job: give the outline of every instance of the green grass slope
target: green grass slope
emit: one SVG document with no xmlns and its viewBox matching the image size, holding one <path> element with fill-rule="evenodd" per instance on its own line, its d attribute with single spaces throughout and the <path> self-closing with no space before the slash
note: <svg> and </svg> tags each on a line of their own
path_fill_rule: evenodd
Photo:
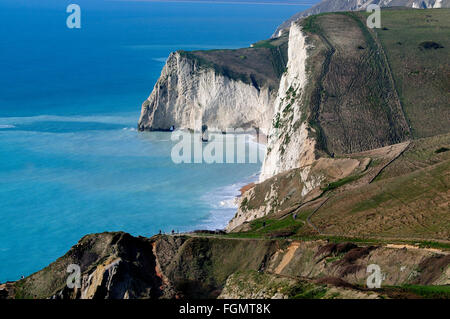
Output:
<svg viewBox="0 0 450 319">
<path fill-rule="evenodd" d="M 324 233 L 338 235 L 363 237 L 394 238 L 450 241 L 450 149 L 450 134 L 414 140 L 400 156 L 383 170 L 372 183 L 334 196 L 312 217 L 312 222 Z"/>
<path fill-rule="evenodd" d="M 288 34 L 279 38 L 257 42 L 253 46 L 248 48 L 193 51 L 179 51 L 182 55 L 194 60 L 202 67 L 212 68 L 219 74 L 224 75 L 232 79 L 239 80 L 259 88 L 267 86 L 273 90 L 278 88 L 280 78 L 285 69 L 287 62 Z"/>
<path fill-rule="evenodd" d="M 286 200 L 283 194 L 293 189 L 292 185 L 298 178 L 294 170 L 287 172 L 285 176 L 293 176 L 293 182 L 286 184 L 281 173 L 278 177 L 278 182 L 273 183 L 274 188 L 278 190 L 279 200 L 288 204 L 277 207 L 273 212 L 262 218 L 256 219 L 244 225 L 238 233 L 231 233 L 226 236 L 256 238 L 260 237 L 273 238 L 326 238 L 339 241 L 345 238 L 365 242 L 398 242 L 421 243 L 425 246 L 449 249 L 450 242 L 450 133 L 433 137 L 417 139 L 410 142 L 404 151 L 394 158 L 386 153 L 395 146 L 349 155 L 355 158 L 371 158 L 370 163 L 364 171 L 332 183 L 321 189 L 323 193 L 318 198 L 308 202 L 298 202 L 296 193 L 289 194 L 293 201 Z M 259 184 L 259 190 L 270 189 L 270 180 Z M 258 197 L 265 198 L 263 191 Z M 251 200 L 247 205 L 255 205 Z"/>
<path fill-rule="evenodd" d="M 449 191 L 450 185 L 450 161 L 446 161 L 427 168 L 418 170 L 408 174 L 370 184 L 345 193 L 330 199 L 312 218 L 312 222 L 325 234 L 395 238 L 433 240 L 450 240 L 450 224 L 449 205 L 450 195 Z"/>
<path fill-rule="evenodd" d="M 352 153 L 381 147 L 403 141 L 409 138 L 409 129 L 398 97 L 395 92 L 395 87 L 390 70 L 380 46 L 372 34 L 356 15 L 352 13 L 333 13 L 312 16 L 302 21 L 303 27 L 314 47 L 307 62 L 311 71 L 309 75 L 314 87 L 308 88 L 307 97 L 303 102 L 310 126 L 315 129 L 321 149 L 329 154 L 339 154 Z"/>
<path fill-rule="evenodd" d="M 412 135 L 416 138 L 427 137 L 450 132 L 450 9 L 430 9 L 428 10 L 383 10 L 381 15 L 382 29 L 375 29 L 376 34 L 383 47 L 388 59 L 395 81 L 395 85 L 408 121 L 411 126 Z"/>
</svg>

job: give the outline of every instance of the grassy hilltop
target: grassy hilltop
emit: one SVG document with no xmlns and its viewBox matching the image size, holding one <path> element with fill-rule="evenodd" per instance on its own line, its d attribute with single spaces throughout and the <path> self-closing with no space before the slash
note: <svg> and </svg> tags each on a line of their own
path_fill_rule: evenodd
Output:
<svg viewBox="0 0 450 319">
<path fill-rule="evenodd" d="M 450 128 L 450 9 L 434 9 L 432 10 L 382 10 L 382 29 L 376 29 L 376 33 L 386 53 L 395 81 L 395 86 L 397 90 L 414 138 L 433 136 L 439 134 L 448 133 Z"/>
</svg>

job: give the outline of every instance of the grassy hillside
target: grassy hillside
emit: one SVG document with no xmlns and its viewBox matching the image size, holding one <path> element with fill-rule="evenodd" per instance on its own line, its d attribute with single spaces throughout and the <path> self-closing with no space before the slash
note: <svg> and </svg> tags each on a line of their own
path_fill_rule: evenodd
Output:
<svg viewBox="0 0 450 319">
<path fill-rule="evenodd" d="M 272 187 L 279 196 L 278 200 L 282 205 L 275 205 L 273 212 L 264 217 L 252 221 L 241 227 L 238 233 L 228 236 L 247 237 L 335 238 L 351 238 L 368 242 L 386 242 L 390 241 L 421 242 L 426 245 L 450 248 L 450 134 L 414 140 L 403 151 L 399 150 L 394 154 L 388 155 L 394 146 L 348 155 L 349 158 L 359 159 L 370 158 L 370 165 L 362 172 L 353 173 L 349 176 L 328 184 L 321 183 L 321 189 L 313 192 L 318 198 L 299 200 L 300 196 L 294 192 L 295 180 L 287 183 L 284 176 L 291 176 L 299 182 L 295 169 L 257 185 L 261 192 L 246 203 L 250 208 L 255 207 Z"/>
<path fill-rule="evenodd" d="M 310 220 L 325 234 L 329 234 L 357 236 L 368 236 L 394 238 L 420 238 L 428 240 L 450 239 L 449 193 L 450 181 L 450 161 L 446 161 L 428 168 L 419 170 L 412 173 L 373 183 L 345 193 L 330 199 Z"/>
<path fill-rule="evenodd" d="M 245 83 L 251 84 L 257 88 L 267 86 L 275 90 L 278 88 L 280 78 L 286 67 L 287 61 L 288 35 L 282 37 L 270 40 L 260 41 L 249 48 L 245 48 L 230 50 L 225 49 L 217 50 L 187 51 L 180 51 L 181 54 L 192 59 L 197 61 L 200 66 L 207 67 L 215 69 L 217 73 L 224 75 L 230 78 L 243 81 Z"/>
<path fill-rule="evenodd" d="M 450 159 L 450 134 L 445 134 L 427 138 L 417 139 L 410 144 L 406 152 L 405 152 L 395 161 L 385 168 L 381 174 L 377 177 L 376 181 L 387 179 L 410 173 L 416 170 L 426 168 Z"/>
<path fill-rule="evenodd" d="M 450 134 L 414 141 L 402 155 L 387 167 L 383 171 L 372 183 L 338 195 L 330 199 L 312 218 L 312 222 L 324 233 L 332 233 L 337 235 L 370 236 L 393 238 L 419 238 L 431 240 L 450 240 L 450 151 L 441 151 L 450 146 Z"/>
<path fill-rule="evenodd" d="M 320 148 L 329 154 L 340 154 L 358 152 L 401 142 L 409 138 L 409 129 L 398 97 L 396 93 L 390 70 L 380 46 L 366 27 L 354 13 L 334 13 L 312 16 L 302 21 L 303 28 L 309 36 L 315 49 L 311 49 L 312 55 L 308 62 L 314 86 L 310 95 L 303 101 L 310 125 L 316 130 L 320 144 Z"/>
<path fill-rule="evenodd" d="M 426 137 L 450 132 L 450 9 L 432 9 L 428 10 L 382 10 L 382 28 L 375 31 L 377 36 L 381 43 L 387 56 L 395 81 L 395 85 L 400 97 L 402 105 L 411 128 L 413 138 Z"/>
</svg>

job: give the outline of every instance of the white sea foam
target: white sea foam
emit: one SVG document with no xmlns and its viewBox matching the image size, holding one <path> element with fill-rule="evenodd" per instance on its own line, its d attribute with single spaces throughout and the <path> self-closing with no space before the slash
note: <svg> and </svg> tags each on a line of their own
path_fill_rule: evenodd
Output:
<svg viewBox="0 0 450 319">
<path fill-rule="evenodd" d="M 50 121 L 55 122 L 93 122 L 113 124 L 121 124 L 125 125 L 134 124 L 136 121 L 136 114 L 125 114 L 121 115 L 93 115 L 85 116 L 79 115 L 69 116 L 47 115 L 43 115 L 24 117 L 0 117 L 0 128 L 10 128 L 5 126 L 21 124 L 28 124 L 36 122 Z"/>
<path fill-rule="evenodd" d="M 209 216 L 198 228 L 213 230 L 220 229 L 224 229 L 225 227 L 235 214 L 237 209 L 237 204 L 236 200 L 239 195 L 240 197 L 240 190 L 242 187 L 258 180 L 258 174 L 255 174 L 241 182 L 219 188 L 211 192 L 204 194 L 201 199 L 211 207 Z"/>
<path fill-rule="evenodd" d="M 237 206 L 235 198 L 231 198 L 233 199 L 228 199 L 220 201 L 220 206 L 224 208 L 237 208 Z"/>
<path fill-rule="evenodd" d="M 15 128 L 15 126 L 14 125 L 10 125 L 4 124 L 6 125 L 0 125 L 0 129 L 4 129 Z"/>
<path fill-rule="evenodd" d="M 152 44 L 132 45 L 128 45 L 124 46 L 125 48 L 141 50 L 149 49 L 153 50 L 158 49 L 168 49 L 172 50 L 173 48 L 182 49 L 229 49 L 238 48 L 242 46 L 246 46 L 249 44 L 244 42 L 240 45 L 232 44 L 194 44 L 185 43 L 185 44 L 180 43 L 178 44 L 169 44 L 165 45 L 159 44 Z"/>
<path fill-rule="evenodd" d="M 249 137 L 248 143 L 251 145 L 256 145 L 260 151 L 262 151 L 266 152 L 267 148 L 267 145 L 264 143 L 257 140 L 257 136 L 253 135 L 248 135 Z"/>
<path fill-rule="evenodd" d="M 167 59 L 167 57 L 162 57 L 160 58 L 153 58 L 153 60 L 161 63 L 166 63 Z"/>
</svg>

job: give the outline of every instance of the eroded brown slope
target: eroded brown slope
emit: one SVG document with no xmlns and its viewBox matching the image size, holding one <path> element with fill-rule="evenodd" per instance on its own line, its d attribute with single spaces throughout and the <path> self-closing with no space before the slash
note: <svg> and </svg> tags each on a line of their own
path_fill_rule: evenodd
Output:
<svg viewBox="0 0 450 319">
<path fill-rule="evenodd" d="M 425 249 L 400 249 L 381 246 L 359 246 L 349 243 L 335 244 L 322 241 L 286 241 L 259 239 L 242 239 L 187 236 L 156 236 L 151 238 L 133 237 L 124 233 L 105 233 L 86 236 L 65 255 L 41 271 L 17 282 L 0 286 L 1 297 L 14 298 L 83 298 L 92 299 L 153 298 L 217 298 L 225 287 L 228 292 L 237 290 L 229 276 L 258 272 L 263 276 L 292 279 L 296 290 L 284 290 L 282 281 L 274 292 L 282 292 L 283 297 L 293 297 L 300 292 L 298 285 L 318 288 L 326 294 L 314 297 L 337 297 L 327 292 L 334 286 L 347 288 L 345 294 L 350 297 L 364 297 L 367 293 L 358 294 L 359 286 L 364 285 L 367 277 L 366 267 L 375 262 L 383 271 L 385 285 L 397 285 L 409 283 L 448 285 L 449 255 L 443 252 L 431 252 Z M 70 289 L 65 285 L 69 274 L 66 270 L 69 264 L 78 264 L 81 268 L 81 288 Z M 251 297 L 251 291 L 258 292 L 257 284 L 241 297 Z M 268 284 L 266 292 L 271 289 Z"/>
</svg>

